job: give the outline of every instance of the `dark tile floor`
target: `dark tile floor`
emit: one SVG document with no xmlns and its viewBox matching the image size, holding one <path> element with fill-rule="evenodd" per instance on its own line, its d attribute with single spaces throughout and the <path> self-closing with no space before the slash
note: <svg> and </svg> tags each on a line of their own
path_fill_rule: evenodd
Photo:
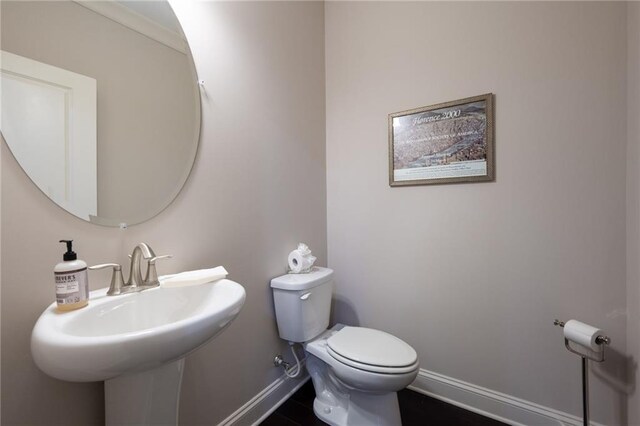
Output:
<svg viewBox="0 0 640 426">
<path fill-rule="evenodd" d="M 406 389 L 399 392 L 398 396 L 403 426 L 504 426 L 504 423 L 479 415 L 413 391 Z M 313 402 L 315 395 L 311 380 L 310 380 L 267 418 L 262 422 L 260 426 L 313 426 L 320 425 L 325 426 L 327 424 L 317 419 L 313 411 Z"/>
</svg>

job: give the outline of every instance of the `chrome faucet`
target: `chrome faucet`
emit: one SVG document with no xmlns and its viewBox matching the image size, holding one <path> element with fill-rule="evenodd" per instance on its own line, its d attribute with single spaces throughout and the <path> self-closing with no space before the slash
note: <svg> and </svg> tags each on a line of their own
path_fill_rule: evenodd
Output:
<svg viewBox="0 0 640 426">
<path fill-rule="evenodd" d="M 131 255 L 131 262 L 129 279 L 124 286 L 138 287 L 146 285 L 142 277 L 141 258 L 148 259 L 154 258 L 155 254 L 151 248 L 145 243 L 139 243 L 134 249 Z"/>
<path fill-rule="evenodd" d="M 159 286 L 159 281 L 155 264 L 157 260 L 172 257 L 172 255 L 168 255 L 156 256 L 152 249 L 145 243 L 140 243 L 134 249 L 130 256 L 131 262 L 129 280 L 125 283 L 122 276 L 121 265 L 113 263 L 102 264 L 89 267 L 90 271 L 110 267 L 114 268 L 110 286 L 107 295 L 116 295 L 142 291 L 151 288 Z M 147 260 L 147 268 L 144 280 L 142 277 L 142 269 L 141 260 Z"/>
</svg>

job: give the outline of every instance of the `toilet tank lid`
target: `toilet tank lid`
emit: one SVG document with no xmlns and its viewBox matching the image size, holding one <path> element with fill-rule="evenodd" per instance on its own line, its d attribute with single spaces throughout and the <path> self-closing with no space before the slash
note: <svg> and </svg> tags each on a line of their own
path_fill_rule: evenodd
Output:
<svg viewBox="0 0 640 426">
<path fill-rule="evenodd" d="M 313 267 L 310 273 L 292 274 L 288 274 L 271 279 L 271 288 L 296 291 L 309 289 L 331 281 L 333 277 L 333 270 L 321 267 Z"/>
</svg>

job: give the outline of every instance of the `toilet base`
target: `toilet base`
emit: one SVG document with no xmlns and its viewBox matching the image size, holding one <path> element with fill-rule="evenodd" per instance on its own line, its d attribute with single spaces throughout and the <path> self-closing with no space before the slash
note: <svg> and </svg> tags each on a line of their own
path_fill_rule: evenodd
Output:
<svg viewBox="0 0 640 426">
<path fill-rule="evenodd" d="M 311 377 L 316 395 L 314 402 L 314 412 L 318 418 L 332 426 L 401 426 L 401 419 L 397 395 L 397 391 L 409 385 L 418 373 L 417 366 L 414 372 L 402 374 L 385 374 L 365 372 L 351 367 L 345 366 L 330 356 L 326 349 L 327 345 L 326 340 L 334 333 L 343 328 L 342 324 L 338 324 L 312 341 L 305 343 L 306 361 L 306 367 Z"/>
<path fill-rule="evenodd" d="M 381 395 L 371 394 L 354 391 L 351 391 L 349 400 L 346 406 L 328 404 L 317 398 L 314 401 L 314 412 L 318 418 L 331 426 L 401 426 L 401 420 L 397 396 L 396 392 Z"/>
</svg>

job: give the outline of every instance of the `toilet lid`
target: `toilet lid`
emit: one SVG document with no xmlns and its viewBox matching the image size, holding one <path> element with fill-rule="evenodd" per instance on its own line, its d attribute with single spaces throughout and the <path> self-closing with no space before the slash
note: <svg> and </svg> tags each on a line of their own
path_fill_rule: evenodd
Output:
<svg viewBox="0 0 640 426">
<path fill-rule="evenodd" d="M 327 339 L 327 344 L 331 352 L 338 355 L 337 359 L 345 358 L 356 363 L 365 365 L 391 368 L 412 367 L 417 363 L 417 354 L 412 347 L 400 339 L 388 333 L 373 329 L 358 327 L 345 327 Z"/>
</svg>

